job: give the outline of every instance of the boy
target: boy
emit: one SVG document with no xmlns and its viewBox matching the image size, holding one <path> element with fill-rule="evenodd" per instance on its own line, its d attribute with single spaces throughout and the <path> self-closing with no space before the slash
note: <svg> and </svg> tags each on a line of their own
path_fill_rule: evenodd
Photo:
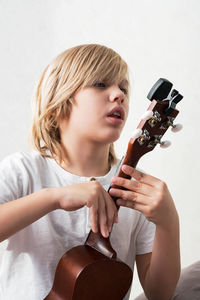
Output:
<svg viewBox="0 0 200 300">
<path fill-rule="evenodd" d="M 8 244 L 3 256 L 0 276 L 1 300 L 26 299 L 36 300 L 45 298 L 52 286 L 55 271 L 59 260 L 66 251 L 75 246 L 84 243 L 91 228 L 95 232 L 99 229 L 105 238 L 111 233 L 111 242 L 120 259 L 133 267 L 136 260 L 140 280 L 148 299 L 167 300 L 171 297 L 179 277 L 180 267 L 179 244 L 179 227 L 178 216 L 171 196 L 165 183 L 158 179 L 127 166 L 123 166 L 123 172 L 136 179 L 136 181 L 114 177 L 118 162 L 114 152 L 113 143 L 119 138 L 128 114 L 129 83 L 127 65 L 117 53 L 104 46 L 92 44 L 74 47 L 62 53 L 50 63 L 44 71 L 36 89 L 34 99 L 35 109 L 32 130 L 32 139 L 37 152 L 27 153 L 16 153 L 4 159 L 0 167 L 0 241 L 8 239 Z M 115 185 L 126 187 L 127 191 L 113 188 L 107 193 L 111 179 Z M 118 197 L 117 204 L 121 206 L 118 214 L 111 196 Z M 94 176 L 96 181 L 90 181 Z"/>
</svg>

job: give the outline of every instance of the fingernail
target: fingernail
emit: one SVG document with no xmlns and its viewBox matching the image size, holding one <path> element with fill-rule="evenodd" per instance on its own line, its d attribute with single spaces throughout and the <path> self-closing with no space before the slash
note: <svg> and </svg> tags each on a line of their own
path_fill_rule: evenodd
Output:
<svg viewBox="0 0 200 300">
<path fill-rule="evenodd" d="M 109 235 L 108 229 L 105 229 L 104 232 L 104 236 L 106 237 L 110 236 Z"/>
<path fill-rule="evenodd" d="M 131 169 L 131 167 L 127 165 L 123 165 L 122 168 L 122 170 L 129 172 Z"/>
<path fill-rule="evenodd" d="M 116 182 L 117 181 L 117 177 L 115 176 L 111 178 L 112 183 L 113 182 Z"/>
<path fill-rule="evenodd" d="M 111 188 L 109 192 L 110 193 L 113 195 L 115 195 L 116 194 L 116 190 L 113 188 Z"/>
</svg>

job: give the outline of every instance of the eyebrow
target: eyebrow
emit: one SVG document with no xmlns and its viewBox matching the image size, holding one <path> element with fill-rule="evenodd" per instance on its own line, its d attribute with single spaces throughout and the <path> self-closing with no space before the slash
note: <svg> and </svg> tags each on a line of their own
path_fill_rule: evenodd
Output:
<svg viewBox="0 0 200 300">
<path fill-rule="evenodd" d="M 121 80 L 119 83 L 122 84 L 124 84 L 128 86 L 129 84 L 128 80 L 126 79 Z"/>
</svg>

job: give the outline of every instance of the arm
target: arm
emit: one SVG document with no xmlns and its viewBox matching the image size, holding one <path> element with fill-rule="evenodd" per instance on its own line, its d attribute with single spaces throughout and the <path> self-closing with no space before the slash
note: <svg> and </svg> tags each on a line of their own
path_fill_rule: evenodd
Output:
<svg viewBox="0 0 200 300">
<path fill-rule="evenodd" d="M 180 275 L 180 258 L 179 235 L 179 221 L 177 212 L 172 198 L 165 183 L 156 178 L 138 171 L 130 167 L 122 167 L 123 172 L 135 178 L 137 181 L 130 180 L 118 177 L 114 177 L 111 181 L 115 184 L 125 188 L 127 190 L 113 189 L 109 190 L 112 196 L 118 197 L 117 204 L 132 208 L 141 212 L 145 217 L 156 225 L 156 230 L 152 254 L 137 255 L 136 260 L 140 280 L 148 299 L 153 300 L 169 300 L 172 296 Z"/>
<path fill-rule="evenodd" d="M 136 255 L 136 262 L 138 271 L 138 275 L 142 286 L 148 299 L 163 300 L 168 300 L 172 297 L 177 283 L 180 275 L 180 267 L 179 236 L 178 227 L 174 226 L 171 232 L 168 230 L 164 230 L 156 228 L 155 238 L 152 253 L 141 255 Z"/>
<path fill-rule="evenodd" d="M 71 185 L 65 187 L 53 188 L 47 188 L 18 199 L 0 205 L 0 242 L 6 239 L 20 230 L 24 228 L 50 212 L 57 209 L 63 209 L 67 211 L 76 210 L 86 205 L 90 208 L 90 213 L 92 229 L 93 231 L 97 232 L 99 225 L 102 234 L 106 237 L 109 235 L 108 230 L 110 232 L 113 222 L 117 222 L 117 209 L 112 199 L 109 195 L 97 181 L 92 181 L 84 183 Z"/>
<path fill-rule="evenodd" d="M 54 198 L 54 193 L 52 193 L 52 189 L 44 189 L 29 195 L 7 203 L 0 205 L 0 242 L 6 239 L 20 230 L 24 228 L 37 220 L 56 208 L 56 202 Z"/>
</svg>

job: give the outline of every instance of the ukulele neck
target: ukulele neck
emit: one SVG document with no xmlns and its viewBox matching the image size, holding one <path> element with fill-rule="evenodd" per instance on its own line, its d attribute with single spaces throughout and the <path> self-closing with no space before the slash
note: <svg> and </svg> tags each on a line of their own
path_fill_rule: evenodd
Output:
<svg viewBox="0 0 200 300">
<path fill-rule="evenodd" d="M 85 245 L 87 245 L 91 247 L 100 252 L 106 256 L 113 259 L 116 259 L 117 257 L 116 251 L 112 248 L 109 237 L 105 238 L 101 235 L 100 231 L 97 233 L 95 233 L 91 230 L 89 234 L 85 243 Z M 130 140 L 129 145 L 127 152 L 123 161 L 123 164 L 127 164 L 135 168 L 139 160 L 138 154 L 133 152 L 135 152 L 132 146 Z M 118 176 L 129 179 L 132 178 L 122 172 L 121 167 L 119 173 L 118 171 Z M 116 202 L 117 198 L 113 197 L 112 197 L 116 204 Z M 109 191 L 111 187 L 116 187 L 112 184 L 108 190 Z M 118 211 L 119 210 L 119 206 L 117 206 Z"/>
</svg>

